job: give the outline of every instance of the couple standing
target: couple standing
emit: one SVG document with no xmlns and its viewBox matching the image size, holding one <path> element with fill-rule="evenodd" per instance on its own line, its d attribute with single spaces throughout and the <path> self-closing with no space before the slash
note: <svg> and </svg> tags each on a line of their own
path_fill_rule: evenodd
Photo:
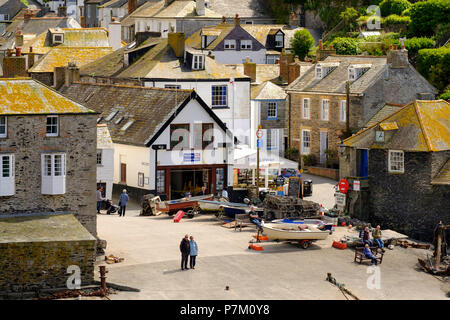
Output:
<svg viewBox="0 0 450 320">
<path fill-rule="evenodd" d="M 181 270 L 187 270 L 187 263 L 189 255 L 190 257 L 190 267 L 191 269 L 195 269 L 196 257 L 198 254 L 198 248 L 197 244 L 194 240 L 193 236 L 191 236 L 185 235 L 180 244 L 180 249 L 182 257 L 181 262 Z"/>
</svg>

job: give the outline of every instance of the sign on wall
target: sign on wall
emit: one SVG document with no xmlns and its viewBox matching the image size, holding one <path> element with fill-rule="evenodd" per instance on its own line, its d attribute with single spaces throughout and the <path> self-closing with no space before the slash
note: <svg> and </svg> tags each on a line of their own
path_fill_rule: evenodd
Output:
<svg viewBox="0 0 450 320">
<path fill-rule="evenodd" d="M 184 153 L 183 156 L 183 161 L 186 162 L 199 162 L 200 160 L 200 153 Z"/>
<path fill-rule="evenodd" d="M 353 183 L 353 190 L 356 191 L 360 191 L 360 182 L 359 180 L 355 180 Z"/>
<path fill-rule="evenodd" d="M 335 192 L 336 204 L 338 209 L 340 210 L 344 210 L 345 206 L 346 195 L 342 193 L 337 192 L 336 194 Z"/>
</svg>

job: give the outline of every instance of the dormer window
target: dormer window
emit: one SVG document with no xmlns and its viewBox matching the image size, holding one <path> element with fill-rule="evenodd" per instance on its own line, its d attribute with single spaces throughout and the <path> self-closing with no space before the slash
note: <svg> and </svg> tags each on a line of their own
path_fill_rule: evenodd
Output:
<svg viewBox="0 0 450 320">
<path fill-rule="evenodd" d="M 358 79 L 360 77 L 366 72 L 370 69 L 371 65 L 369 64 L 361 64 L 357 65 L 350 65 L 348 68 L 348 77 L 349 81 L 354 81 Z"/>
<path fill-rule="evenodd" d="M 322 67 L 320 65 L 316 65 L 315 71 L 316 73 L 316 79 L 321 79 L 323 78 L 322 71 Z"/>
<path fill-rule="evenodd" d="M 195 70 L 202 70 L 204 69 L 204 65 L 205 57 L 204 55 L 193 55 L 192 69 Z"/>
<path fill-rule="evenodd" d="M 324 63 L 316 64 L 315 70 L 316 78 L 317 79 L 319 80 L 322 79 L 331 72 L 338 67 L 339 63 L 340 62 L 332 62 L 328 63 Z"/>
<path fill-rule="evenodd" d="M 241 50 L 251 50 L 252 48 L 252 41 L 250 40 L 241 40 Z"/>
<path fill-rule="evenodd" d="M 60 33 L 62 34 L 53 34 L 53 44 L 60 44 L 64 43 L 64 34 Z"/>
<path fill-rule="evenodd" d="M 280 48 L 284 47 L 284 38 L 282 34 L 277 34 L 275 37 L 275 47 Z"/>
<path fill-rule="evenodd" d="M 235 50 L 236 48 L 236 40 L 224 40 L 224 48 L 228 50 Z"/>
</svg>

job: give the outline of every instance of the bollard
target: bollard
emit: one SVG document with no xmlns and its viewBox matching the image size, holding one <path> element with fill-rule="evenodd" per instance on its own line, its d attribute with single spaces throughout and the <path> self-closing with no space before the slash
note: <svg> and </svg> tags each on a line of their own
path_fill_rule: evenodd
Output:
<svg viewBox="0 0 450 320">
<path fill-rule="evenodd" d="M 101 285 L 101 289 L 106 293 L 107 289 L 106 282 L 106 274 L 108 271 L 106 270 L 106 266 L 99 266 L 100 272 Z"/>
</svg>

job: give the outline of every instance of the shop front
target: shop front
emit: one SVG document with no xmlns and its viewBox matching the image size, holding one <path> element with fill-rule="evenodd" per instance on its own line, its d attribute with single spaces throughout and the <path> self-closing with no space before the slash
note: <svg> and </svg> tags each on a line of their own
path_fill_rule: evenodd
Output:
<svg viewBox="0 0 450 320">
<path fill-rule="evenodd" d="M 223 190 L 227 185 L 226 165 L 211 164 L 211 165 L 202 164 L 200 165 L 171 166 L 157 166 L 157 193 L 160 195 L 165 195 L 169 199 L 178 199 L 184 197 L 189 194 L 193 196 L 197 195 L 202 191 L 202 187 L 205 186 L 207 194 L 217 194 Z"/>
</svg>

